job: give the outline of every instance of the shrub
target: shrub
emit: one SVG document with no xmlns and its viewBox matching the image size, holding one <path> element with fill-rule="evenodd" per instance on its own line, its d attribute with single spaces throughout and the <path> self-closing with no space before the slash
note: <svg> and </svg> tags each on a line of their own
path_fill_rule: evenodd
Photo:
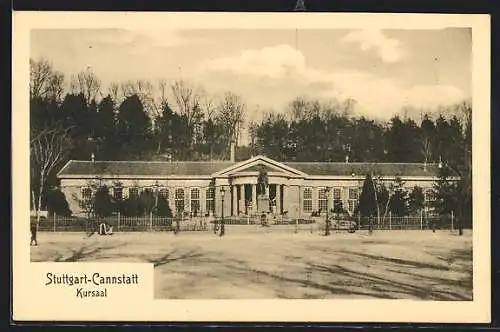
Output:
<svg viewBox="0 0 500 332">
<path fill-rule="evenodd" d="M 51 217 L 55 213 L 56 215 L 65 216 L 69 216 L 73 213 L 70 209 L 64 193 L 58 188 L 52 190 L 48 192 L 47 197 L 47 207 L 48 213 Z"/>
</svg>

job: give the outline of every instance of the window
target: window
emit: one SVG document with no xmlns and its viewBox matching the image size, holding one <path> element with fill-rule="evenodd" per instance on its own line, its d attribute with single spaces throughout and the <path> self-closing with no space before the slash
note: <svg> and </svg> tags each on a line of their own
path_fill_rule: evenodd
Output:
<svg viewBox="0 0 500 332">
<path fill-rule="evenodd" d="M 320 188 L 318 194 L 318 207 L 319 211 L 324 212 L 326 212 L 328 209 L 328 198 L 327 189 L 325 188 Z"/>
<path fill-rule="evenodd" d="M 424 196 L 424 207 L 426 211 L 429 211 L 431 204 L 434 199 L 433 198 L 433 190 L 430 188 L 428 188 L 423 190 Z"/>
<path fill-rule="evenodd" d="M 81 190 L 81 194 L 83 202 L 84 201 L 90 201 L 92 197 L 92 189 L 88 187 L 83 187 Z"/>
<path fill-rule="evenodd" d="M 182 188 L 177 188 L 175 191 L 175 207 L 177 212 L 183 212 L 185 203 L 184 202 L 184 189 Z"/>
<path fill-rule="evenodd" d="M 133 187 L 129 188 L 129 198 L 132 199 L 137 199 L 139 195 L 139 189 L 136 187 Z"/>
<path fill-rule="evenodd" d="M 348 193 L 348 210 L 351 214 L 354 213 L 355 208 L 356 209 L 358 201 L 358 192 L 359 194 L 358 188 L 349 188 Z"/>
<path fill-rule="evenodd" d="M 304 213 L 308 213 L 312 212 L 312 189 L 310 188 L 304 188 L 303 195 L 303 211 Z"/>
<path fill-rule="evenodd" d="M 191 194 L 190 196 L 191 200 L 190 204 L 191 208 L 191 212 L 196 214 L 200 209 L 200 192 L 199 188 L 192 188 L 191 190 Z"/>
<path fill-rule="evenodd" d="M 333 188 L 333 193 L 332 191 L 333 197 L 333 208 L 335 209 L 340 207 L 342 203 L 342 192 L 341 188 Z"/>
<path fill-rule="evenodd" d="M 158 196 L 163 199 L 168 200 L 169 198 L 169 192 L 167 188 L 161 188 L 159 191 Z"/>
<path fill-rule="evenodd" d="M 358 188 L 349 188 L 349 200 L 358 200 Z"/>
<path fill-rule="evenodd" d="M 215 188 L 208 188 L 206 191 L 206 211 L 214 213 L 215 211 Z"/>
<path fill-rule="evenodd" d="M 123 196 L 123 188 L 121 186 L 117 186 L 113 188 L 113 195 L 116 201 L 117 200 L 122 200 Z"/>
</svg>

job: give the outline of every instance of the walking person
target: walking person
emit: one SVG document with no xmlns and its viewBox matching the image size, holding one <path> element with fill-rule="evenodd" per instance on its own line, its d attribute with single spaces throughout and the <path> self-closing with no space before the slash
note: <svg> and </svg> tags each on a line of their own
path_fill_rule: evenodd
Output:
<svg viewBox="0 0 500 332">
<path fill-rule="evenodd" d="M 36 222 L 32 222 L 30 226 L 31 234 L 30 246 L 37 246 L 37 224 Z"/>
</svg>

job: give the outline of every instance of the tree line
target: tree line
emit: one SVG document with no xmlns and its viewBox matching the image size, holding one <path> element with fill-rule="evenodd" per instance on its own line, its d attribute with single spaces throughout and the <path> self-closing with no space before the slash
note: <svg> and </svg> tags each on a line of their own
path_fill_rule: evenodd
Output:
<svg viewBox="0 0 500 332">
<path fill-rule="evenodd" d="M 243 159 L 259 153 L 280 161 L 343 161 L 443 163 L 450 172 L 446 179 L 453 175 L 462 178 L 455 189 L 458 198 L 471 200 L 472 128 L 472 106 L 469 100 L 443 109 L 437 117 L 423 112 L 420 119 L 396 116 L 385 122 L 354 115 L 355 99 L 322 101 L 300 97 L 293 99 L 284 110 L 268 112 L 261 121 L 245 122 L 248 107 L 241 97 L 229 91 L 219 96 L 209 94 L 203 88 L 182 80 L 161 80 L 154 84 L 145 80 L 113 82 L 106 88 L 90 67 L 68 78 L 54 68 L 48 59 L 30 59 L 30 130 L 32 205 L 38 209 L 44 207 L 49 189 L 57 184 L 55 175 L 68 159 L 89 160 L 92 154 L 96 160 L 207 160 L 228 159 L 232 141 L 237 147 L 237 156 Z M 250 141 L 245 146 L 240 139 L 246 128 Z"/>
</svg>

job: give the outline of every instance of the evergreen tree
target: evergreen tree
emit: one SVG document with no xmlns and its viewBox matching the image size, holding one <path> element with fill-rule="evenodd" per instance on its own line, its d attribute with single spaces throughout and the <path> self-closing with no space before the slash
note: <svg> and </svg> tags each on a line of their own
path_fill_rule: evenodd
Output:
<svg viewBox="0 0 500 332">
<path fill-rule="evenodd" d="M 424 194 L 422 188 L 418 186 L 414 186 L 411 192 L 409 193 L 408 198 L 408 208 L 410 213 L 415 215 L 421 212 L 424 207 Z"/>
<path fill-rule="evenodd" d="M 401 217 L 408 215 L 408 194 L 404 188 L 404 184 L 399 176 L 397 177 L 394 184 L 394 190 L 389 203 L 389 209 L 393 215 Z"/>
<path fill-rule="evenodd" d="M 99 159 L 106 160 L 110 160 L 114 159 L 119 149 L 116 139 L 115 114 L 114 111 L 114 102 L 109 95 L 102 99 L 98 106 L 97 122 L 96 125 L 95 134 L 100 144 L 100 154 Z"/>
<path fill-rule="evenodd" d="M 112 214 L 114 208 L 112 200 L 109 191 L 108 187 L 105 185 L 101 185 L 97 190 L 94 197 L 94 213 L 97 217 L 102 218 L 109 216 Z"/>
<path fill-rule="evenodd" d="M 371 174 L 367 174 L 364 181 L 362 191 L 359 200 L 358 211 L 361 217 L 376 217 L 378 212 L 374 181 Z"/>
<path fill-rule="evenodd" d="M 169 205 L 169 201 L 166 199 L 162 197 L 158 197 L 158 202 L 156 212 L 157 215 L 160 216 L 170 218 L 172 217 L 172 212 Z"/>
<path fill-rule="evenodd" d="M 444 165 L 440 170 L 438 180 L 433 184 L 432 196 L 433 194 L 432 206 L 434 210 L 437 214 L 443 215 L 447 215 L 451 213 L 451 211 L 456 211 L 457 209 L 459 197 L 457 194 L 457 186 L 456 182 L 451 180 L 452 175 L 451 170 L 448 166 Z"/>
<path fill-rule="evenodd" d="M 72 212 L 70 209 L 64 193 L 58 188 L 50 190 L 47 194 L 46 203 L 48 213 L 51 217 L 54 213 L 59 216 L 70 216 Z"/>
<path fill-rule="evenodd" d="M 434 145 L 436 133 L 436 129 L 433 121 L 426 114 L 423 119 L 420 126 L 421 130 L 421 135 L 420 139 L 422 156 L 425 163 L 430 163 L 434 161 L 435 154 L 434 150 L 435 146 Z"/>
<path fill-rule="evenodd" d="M 146 189 L 142 191 L 139 197 L 141 204 L 143 212 L 145 215 L 149 215 L 155 208 L 156 200 L 155 194 L 151 189 L 147 188 Z"/>
<path fill-rule="evenodd" d="M 147 151 L 147 147 L 150 131 L 150 121 L 149 117 L 146 113 L 139 97 L 135 94 L 126 98 L 119 107 L 117 118 L 118 139 L 122 144 L 122 149 L 135 158 L 140 158 L 143 153 Z"/>
</svg>

